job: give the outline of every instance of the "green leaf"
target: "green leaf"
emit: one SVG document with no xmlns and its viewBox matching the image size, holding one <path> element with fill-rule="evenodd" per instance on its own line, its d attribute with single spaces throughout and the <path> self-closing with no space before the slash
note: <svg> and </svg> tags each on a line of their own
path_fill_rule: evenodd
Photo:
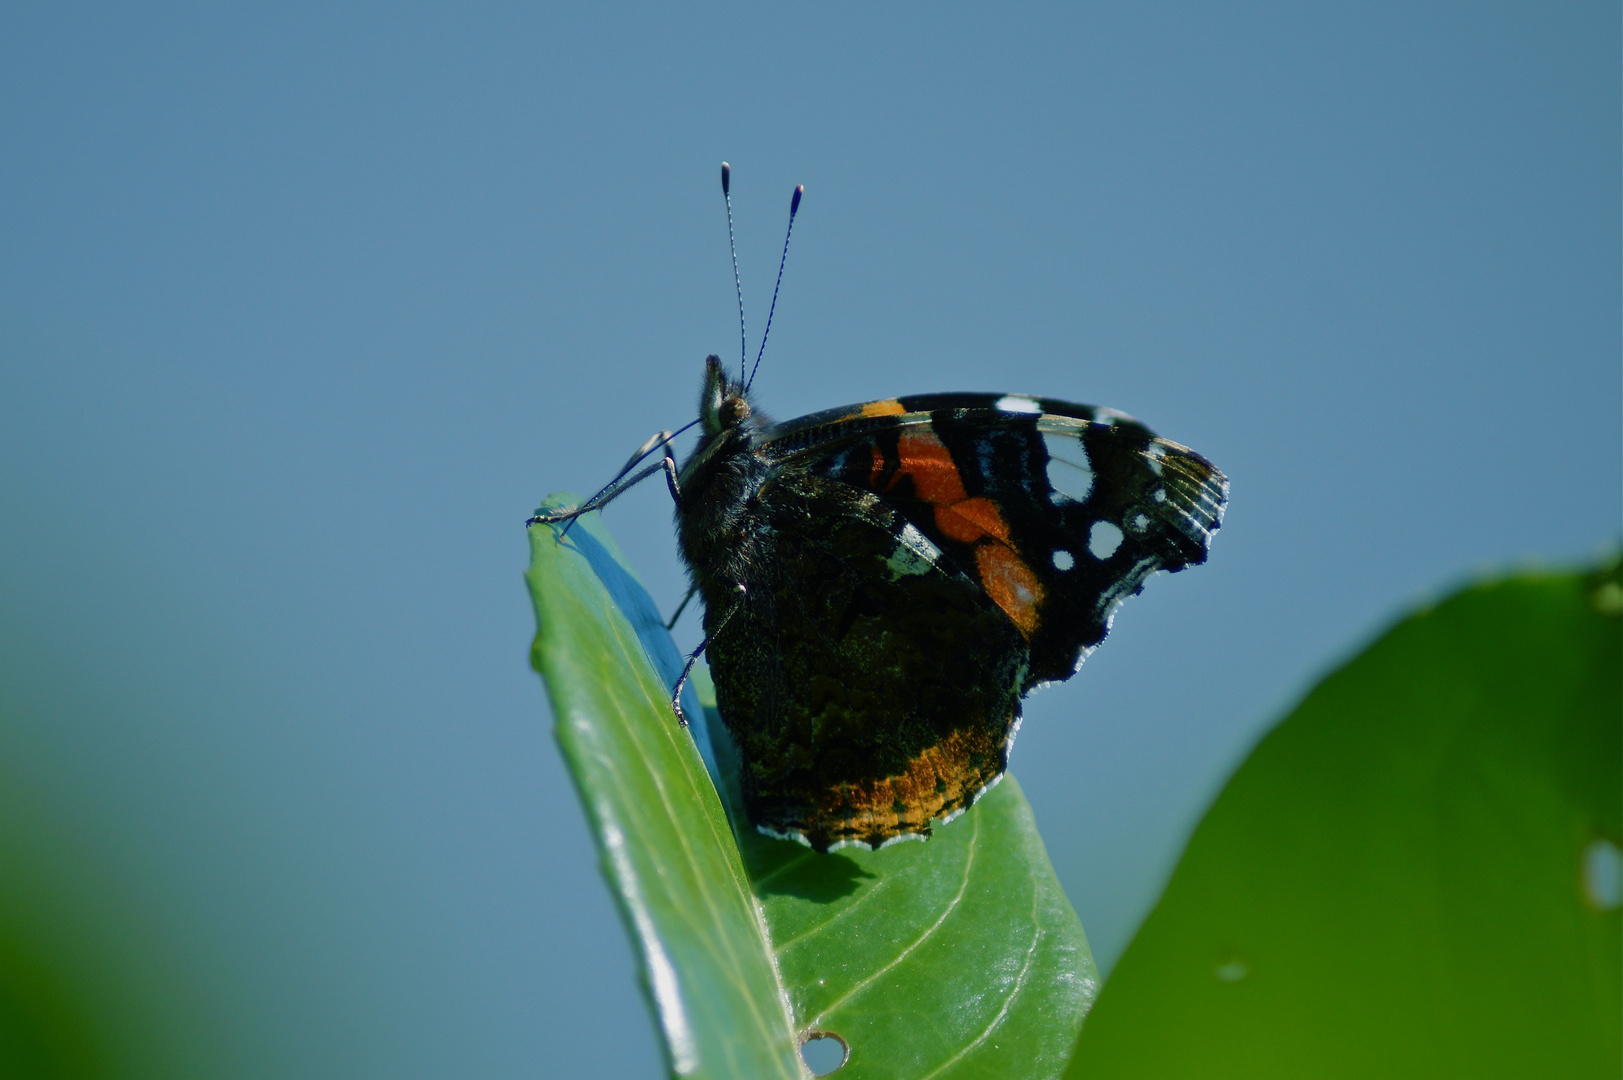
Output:
<svg viewBox="0 0 1623 1080">
<path fill-rule="evenodd" d="M 582 519 L 560 543 L 553 527 L 530 528 L 531 566 L 527 576 L 539 623 L 531 660 L 545 680 L 556 721 L 555 733 L 577 786 L 598 846 L 601 862 L 638 955 L 644 988 L 655 1010 L 670 1073 L 686 1077 L 798 1077 L 803 1075 L 786 1003 L 764 937 L 764 930 L 725 816 L 694 742 L 672 717 L 666 685 L 650 664 L 633 623 L 658 623 L 658 616 L 596 520 Z"/>
<path fill-rule="evenodd" d="M 1617 891 L 1618 851 L 1623 839 L 1623 643 L 1618 614 L 1622 593 L 1615 564 L 1605 575 L 1529 576 L 1471 588 L 1402 622 L 1316 689 L 1257 746 L 1200 823 L 1161 900 L 1126 952 L 1085 1027 L 1069 1077 L 1617 1077 L 1623 1057 L 1623 949 Z"/>
<path fill-rule="evenodd" d="M 535 656 L 553 699 L 560 737 L 602 849 L 610 851 L 606 825 L 620 829 L 622 858 L 604 863 L 647 973 L 653 956 L 670 956 L 676 991 L 651 995 L 669 1044 L 673 1025 L 665 1014 L 673 1004 L 693 1012 L 686 987 L 704 985 L 715 995 L 694 1038 L 692 1074 L 751 1078 L 778 1074 L 720 1052 L 744 1041 L 758 1046 L 775 1069 L 800 1038 L 817 1033 L 836 1034 L 850 1050 L 838 1077 L 1052 1077 L 1062 1069 L 1098 981 L 1081 927 L 1053 874 L 1026 802 L 1012 776 L 928 841 L 816 855 L 799 844 L 760 837 L 743 819 L 738 797 L 736 755 L 713 711 L 688 707 L 698 745 L 673 721 L 665 688 L 674 682 L 680 659 L 646 595 L 624 567 L 592 514 L 556 543 L 556 529 L 533 527 L 530 584 L 541 626 Z M 780 1028 L 753 1018 L 763 1001 L 788 1003 Z M 701 759 L 701 746 L 726 797 L 719 798 Z M 649 817 L 634 831 L 622 823 L 630 814 Z M 646 879 L 657 879 L 664 889 L 653 903 Z M 665 866 L 681 853 L 692 870 Z M 704 848 L 703 868 L 688 853 Z M 709 686 L 701 666 L 694 682 Z"/>
</svg>

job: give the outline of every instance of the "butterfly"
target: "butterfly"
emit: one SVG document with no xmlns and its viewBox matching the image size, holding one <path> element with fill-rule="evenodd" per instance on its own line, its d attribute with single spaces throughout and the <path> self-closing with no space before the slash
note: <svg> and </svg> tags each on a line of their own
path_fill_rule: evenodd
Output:
<svg viewBox="0 0 1623 1080">
<path fill-rule="evenodd" d="M 774 423 L 756 408 L 747 384 L 712 355 L 705 360 L 695 450 L 678 464 L 668 432 L 649 440 L 632 462 L 663 449 L 662 459 L 572 510 L 538 514 L 531 522 L 568 520 L 600 505 L 635 481 L 663 470 L 676 506 L 677 545 L 704 606 L 702 653 L 708 658 L 721 718 L 740 753 L 743 805 L 753 827 L 769 835 L 797 840 L 822 853 L 853 842 L 876 848 L 899 839 L 922 838 L 969 807 L 1005 774 L 1025 695 L 1046 683 L 1068 679 L 1108 633 L 1116 607 L 1155 573 L 1204 563 L 1226 507 L 1229 482 L 1208 460 L 1113 409 L 1016 394 L 944 393 L 879 400 Z"/>
</svg>

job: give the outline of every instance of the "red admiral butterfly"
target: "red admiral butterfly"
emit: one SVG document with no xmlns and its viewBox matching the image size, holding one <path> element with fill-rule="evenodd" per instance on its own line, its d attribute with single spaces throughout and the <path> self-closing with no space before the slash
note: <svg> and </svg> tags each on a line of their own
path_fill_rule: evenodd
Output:
<svg viewBox="0 0 1623 1080">
<path fill-rule="evenodd" d="M 721 717 L 740 750 L 745 808 L 755 828 L 817 849 L 928 836 L 933 822 L 951 820 L 1003 776 L 1026 692 L 1071 676 L 1107 633 L 1115 608 L 1153 573 L 1203 563 L 1227 502 L 1227 479 L 1207 460 L 1115 410 L 1018 395 L 949 393 L 875 401 L 774 424 L 754 408 L 746 383 L 731 379 L 714 354 L 706 359 L 696 449 L 678 468 L 668 432 L 654 436 L 610 486 L 576 510 L 539 515 L 530 521 L 565 521 L 606 503 L 630 484 L 663 470 L 675 502 L 679 548 L 705 606 L 705 639 L 692 658 L 707 652 Z M 663 448 L 661 461 L 625 478 L 638 461 Z"/>
</svg>

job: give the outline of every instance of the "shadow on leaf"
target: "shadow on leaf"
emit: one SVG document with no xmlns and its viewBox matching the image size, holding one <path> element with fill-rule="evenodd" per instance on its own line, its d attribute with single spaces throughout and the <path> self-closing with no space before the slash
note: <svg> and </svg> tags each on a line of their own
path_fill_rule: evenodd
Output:
<svg viewBox="0 0 1623 1080">
<path fill-rule="evenodd" d="M 757 893 L 791 896 L 814 903 L 824 904 L 850 896 L 860 888 L 862 881 L 876 877 L 852 859 L 837 852 L 818 856 L 803 845 L 789 840 L 775 840 L 763 836 L 758 839 L 745 839 L 741 845 L 742 853 Z"/>
</svg>

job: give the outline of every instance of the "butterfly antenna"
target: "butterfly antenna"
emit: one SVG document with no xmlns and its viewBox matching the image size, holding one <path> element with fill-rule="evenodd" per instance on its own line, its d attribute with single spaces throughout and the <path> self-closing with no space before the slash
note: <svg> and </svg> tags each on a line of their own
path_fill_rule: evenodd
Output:
<svg viewBox="0 0 1623 1080">
<path fill-rule="evenodd" d="M 741 348 L 740 373 L 747 360 L 747 344 L 746 339 L 744 309 L 734 233 L 733 216 L 730 198 L 730 165 L 724 161 L 721 166 L 721 178 L 728 223 L 730 249 L 735 279 L 735 289 L 737 296 L 740 321 Z"/>
<path fill-rule="evenodd" d="M 797 185 L 792 195 L 788 227 L 780 260 L 780 264 L 766 326 L 756 360 L 745 383 L 745 389 L 748 390 L 761 359 L 769 332 L 782 278 L 794 222 L 804 191 L 804 185 Z"/>
</svg>

